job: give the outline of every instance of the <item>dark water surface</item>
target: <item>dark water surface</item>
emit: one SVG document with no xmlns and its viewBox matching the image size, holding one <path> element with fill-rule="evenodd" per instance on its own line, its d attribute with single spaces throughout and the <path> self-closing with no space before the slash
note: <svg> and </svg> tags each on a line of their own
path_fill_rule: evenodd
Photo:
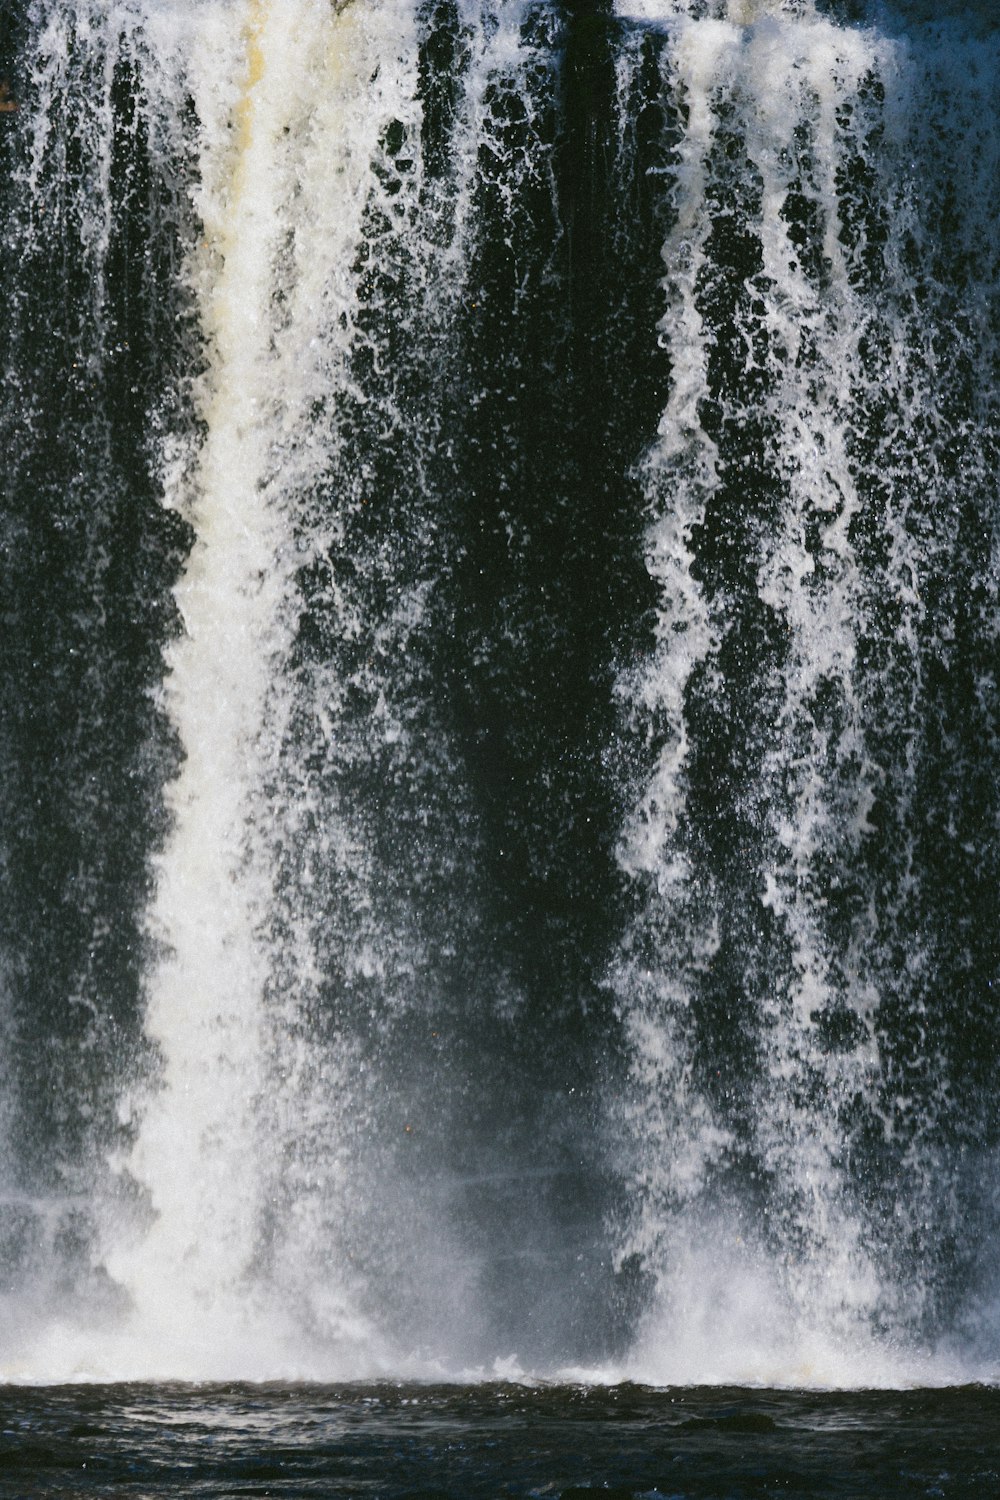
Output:
<svg viewBox="0 0 1000 1500">
<path fill-rule="evenodd" d="M 975 1386 L 937 1390 L 833 1393 L 715 1388 L 657 1390 L 636 1386 L 407 1385 L 388 1384 L 339 1386 L 155 1385 L 4 1387 L 0 1393 L 0 1497 L 45 1495 L 423 1497 L 549 1496 L 575 1500 L 586 1494 L 653 1500 L 737 1500 L 761 1496 L 1000 1496 L 1000 1390 Z"/>
</svg>

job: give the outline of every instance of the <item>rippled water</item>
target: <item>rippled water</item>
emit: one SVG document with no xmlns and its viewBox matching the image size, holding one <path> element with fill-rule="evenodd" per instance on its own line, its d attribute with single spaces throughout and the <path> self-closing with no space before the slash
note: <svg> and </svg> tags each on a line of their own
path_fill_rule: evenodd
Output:
<svg viewBox="0 0 1000 1500">
<path fill-rule="evenodd" d="M 611 1500 L 699 1500 L 770 1496 L 995 1496 L 1000 1490 L 1000 1390 L 980 1387 L 884 1392 L 756 1391 L 736 1388 L 655 1390 L 634 1385 L 529 1387 L 505 1383 L 474 1385 L 211 1386 L 135 1384 L 99 1387 L 3 1388 L 1 1394 L 0 1497 L 36 1495 L 422 1497 L 554 1497 L 571 1500 L 593 1493 Z"/>
</svg>

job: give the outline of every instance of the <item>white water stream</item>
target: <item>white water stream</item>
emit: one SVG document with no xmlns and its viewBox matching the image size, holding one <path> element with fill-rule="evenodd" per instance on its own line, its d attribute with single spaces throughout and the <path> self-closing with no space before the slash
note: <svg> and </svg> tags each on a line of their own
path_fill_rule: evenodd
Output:
<svg viewBox="0 0 1000 1500">
<path fill-rule="evenodd" d="M 887 781 L 868 740 L 873 690 L 914 746 L 923 733 L 918 632 L 929 625 L 920 593 L 957 538 L 924 433 L 944 427 L 949 375 L 931 332 L 938 316 L 948 325 L 948 294 L 935 284 L 929 243 L 942 203 L 959 190 L 975 312 L 964 326 L 984 370 L 995 367 L 996 259 L 974 196 L 989 202 L 997 165 L 995 134 L 982 124 L 996 85 L 997 52 L 947 22 L 915 39 L 840 26 L 813 5 L 747 0 L 713 6 L 621 0 L 618 14 L 664 27 L 663 86 L 685 114 L 674 170 L 674 226 L 664 246 L 666 310 L 659 329 L 672 358 L 672 393 L 644 470 L 655 519 L 647 535 L 649 566 L 661 589 L 656 651 L 641 679 L 624 683 L 631 716 L 669 725 L 658 763 L 621 841 L 623 867 L 648 883 L 649 901 L 614 977 L 635 1042 L 629 1124 L 636 1142 L 637 1218 L 627 1250 L 660 1267 L 661 1282 L 633 1368 L 648 1380 L 776 1380 L 948 1378 L 951 1360 L 923 1365 L 897 1346 L 898 1331 L 921 1309 L 925 1289 L 880 1259 L 856 1190 L 847 1122 L 864 1107 L 891 1141 L 914 1102 L 886 1091 L 879 1006 L 890 999 L 876 956 L 899 918 L 890 894 L 874 883 L 855 904 L 847 935 L 830 936 L 831 894 L 881 838 L 868 818 Z M 777 679 L 759 683 L 769 712 L 759 776 L 738 806 L 763 837 L 764 855 L 750 895 L 758 934 L 775 918 L 789 951 L 790 972 L 768 972 L 760 995 L 744 997 L 759 1050 L 750 1141 L 741 1143 L 702 1085 L 692 1039 L 699 986 L 717 962 L 731 912 L 695 863 L 689 797 L 692 692 L 717 680 L 728 632 L 737 628 L 730 595 L 706 596 L 693 544 L 720 485 L 753 485 L 762 473 L 781 490 L 781 520 L 754 531 L 758 596 L 779 622 L 786 654 Z M 709 248 L 721 220 L 744 225 L 760 250 L 740 329 L 745 382 L 719 397 L 730 434 L 764 418 L 764 443 L 738 480 L 703 419 L 719 329 L 703 313 L 719 271 Z M 747 1150 L 770 1187 L 763 1224 L 713 1199 L 713 1183 Z M 867 679 L 858 661 L 886 593 L 899 610 L 893 689 Z M 993 420 L 983 412 L 959 417 L 971 483 L 995 540 L 996 482 L 976 435 Z M 936 1148 L 912 1141 L 906 1195 L 877 1209 L 901 1225 L 929 1212 L 922 1186 L 940 1170 Z M 873 488 L 884 482 L 885 571 L 874 587 L 852 540 L 871 524 Z M 867 173 L 870 223 L 859 231 L 850 164 Z M 835 1014 L 847 1040 L 831 1048 L 822 1027 Z M 885 235 L 872 277 L 870 234 Z M 916 952 L 908 1003 L 919 1011 Z"/>
</svg>

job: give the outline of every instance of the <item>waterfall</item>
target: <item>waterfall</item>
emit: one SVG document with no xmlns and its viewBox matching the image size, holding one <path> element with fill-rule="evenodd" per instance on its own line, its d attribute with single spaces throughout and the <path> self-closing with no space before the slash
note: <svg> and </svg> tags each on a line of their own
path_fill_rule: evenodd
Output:
<svg viewBox="0 0 1000 1500">
<path fill-rule="evenodd" d="M 996 736 L 985 720 L 968 742 L 956 719 L 982 711 L 984 681 L 945 684 L 960 630 L 985 663 L 996 622 L 995 577 L 965 611 L 954 593 L 959 578 L 990 576 L 996 543 L 996 487 L 986 434 L 994 426 L 995 260 L 970 199 L 956 205 L 955 161 L 984 194 L 996 168 L 995 141 L 982 128 L 983 95 L 955 86 L 962 69 L 992 89 L 994 52 L 945 23 L 917 38 L 848 29 L 810 7 L 753 5 L 675 14 L 658 63 L 677 131 L 662 333 L 673 359 L 673 389 L 644 469 L 654 517 L 646 544 L 661 594 L 654 651 L 627 688 L 626 711 L 656 746 L 651 774 L 626 825 L 621 858 L 649 889 L 617 976 L 634 1051 L 630 1130 L 638 1142 L 634 1225 L 626 1245 L 662 1281 L 647 1327 L 646 1369 L 678 1379 L 692 1364 L 722 1378 L 764 1378 L 799 1358 L 801 1374 L 850 1348 L 861 1328 L 892 1341 L 940 1317 L 950 1258 L 975 1257 L 968 1224 L 990 1237 L 967 1198 L 965 1143 L 990 1131 L 947 1095 L 957 1059 L 943 1030 L 954 1005 L 989 1006 L 988 926 L 955 946 L 940 867 L 958 843 L 965 887 L 995 881 L 981 833 L 962 839 L 952 819 L 961 764 Z M 992 793 L 968 813 L 984 833 L 997 817 Z M 946 221 L 964 246 L 953 261 L 940 236 Z M 879 1352 L 865 1345 L 857 1379 L 879 1368 Z M 923 1040 L 904 1061 L 900 1033 Z M 946 774 L 931 745 L 948 741 Z"/>
<path fill-rule="evenodd" d="M 370 191 L 371 159 L 396 103 L 396 80 L 372 91 L 371 81 L 390 43 L 400 49 L 397 19 L 387 10 L 363 33 L 349 8 L 257 4 L 192 19 L 187 80 L 200 128 L 197 199 L 199 238 L 190 272 L 207 359 L 193 398 L 203 435 L 190 469 L 164 497 L 186 517 L 195 537 L 175 592 L 183 631 L 166 654 L 165 706 L 185 757 L 167 792 L 171 826 L 158 868 L 149 924 L 164 954 L 148 980 L 145 1032 L 162 1054 L 162 1072 L 142 1117 L 126 1170 L 148 1189 L 153 1222 L 134 1249 L 111 1255 L 108 1269 L 132 1294 L 141 1326 L 162 1350 L 178 1328 L 223 1352 L 239 1331 L 259 1245 L 260 1221 L 280 1168 L 272 1156 L 274 1137 L 257 1128 L 281 1079 L 272 1077 L 266 932 L 279 877 L 271 844 L 293 834 L 282 826 L 280 804 L 268 789 L 271 766 L 292 711 L 284 675 L 291 647 L 294 569 L 309 536 L 295 536 L 289 507 L 322 475 L 332 437 L 313 411 L 346 355 L 335 321 L 354 308 L 323 273 L 356 257 Z"/>
<path fill-rule="evenodd" d="M 11 1378 L 278 1378 L 580 1370 L 652 1380 L 866 1383 L 973 1378 L 995 1368 L 998 1121 L 994 1075 L 1000 857 L 1000 505 L 997 494 L 997 28 L 984 7 L 807 0 L 177 0 L 30 0 L 0 43 L 5 496 L 0 979 L 0 1368 Z"/>
</svg>

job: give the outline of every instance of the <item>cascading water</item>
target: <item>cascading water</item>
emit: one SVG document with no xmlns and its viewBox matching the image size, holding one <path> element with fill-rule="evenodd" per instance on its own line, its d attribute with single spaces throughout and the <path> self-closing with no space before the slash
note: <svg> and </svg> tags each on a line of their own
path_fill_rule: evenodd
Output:
<svg viewBox="0 0 1000 1500">
<path fill-rule="evenodd" d="M 644 954 L 638 987 L 653 994 L 627 1013 L 637 1032 L 641 1112 L 654 1100 L 656 1158 L 649 1163 L 641 1242 L 664 1231 L 646 1216 L 659 1199 L 694 1200 L 740 1157 L 741 1188 L 700 1217 L 664 1302 L 684 1309 L 683 1359 L 711 1303 L 725 1309 L 711 1340 L 718 1362 L 769 1357 L 765 1328 L 781 1327 L 782 1274 L 774 1278 L 770 1254 L 761 1287 L 756 1237 L 771 1217 L 799 1285 L 793 1302 L 826 1319 L 846 1310 L 868 1270 L 837 1181 L 840 1132 L 828 1119 L 842 1101 L 864 1096 L 872 1055 L 868 993 L 842 995 L 831 981 L 830 947 L 820 926 L 831 882 L 815 874 L 828 840 L 857 842 L 871 795 L 852 682 L 861 599 L 850 534 L 859 507 L 842 412 L 859 374 L 851 349 L 859 321 L 842 241 L 839 173 L 863 81 L 885 60 L 871 42 L 813 15 L 755 15 L 737 7 L 720 19 L 684 17 L 664 64 L 668 96 L 694 98 L 677 152 L 676 223 L 667 242 L 667 339 L 678 344 L 672 398 L 647 465 L 665 513 L 651 534 L 653 569 L 663 581 L 662 643 L 643 682 L 641 702 L 663 714 L 670 737 L 623 846 L 629 868 L 653 876 L 657 904 L 639 922 Z M 843 1007 L 844 1046 L 825 1047 L 824 1014 Z M 661 1144 L 665 1132 L 684 1144 L 664 1171 Z M 696 1078 L 705 1048 L 711 1051 L 707 1079 Z M 713 1271 L 695 1246 L 712 1243 Z M 660 931 L 676 923 L 678 937 L 664 944 Z M 703 1036 L 706 999 L 716 1022 Z"/>
<path fill-rule="evenodd" d="M 460 0 L 39 0 L 4 8 L 0 56 L 4 298 L 4 567 L 0 1249 L 4 1272 L 0 1368 L 19 1376 L 285 1376 L 586 1367 L 657 1380 L 885 1382 L 996 1371 L 998 1142 L 995 1012 L 1000 914 L 1000 505 L 997 494 L 997 28 L 982 8 L 769 0 L 619 0 L 616 5 Z"/>
<path fill-rule="evenodd" d="M 995 52 L 950 22 L 915 37 L 846 29 L 809 7 L 734 6 L 713 16 L 685 8 L 669 25 L 658 62 L 677 134 L 662 332 L 674 361 L 674 387 L 645 470 L 656 517 L 647 542 L 662 592 L 656 649 L 628 696 L 663 747 L 622 844 L 626 866 L 650 886 L 619 980 L 634 1048 L 631 1130 L 640 1142 L 634 1249 L 662 1282 L 647 1328 L 649 1369 L 677 1379 L 689 1368 L 739 1379 L 861 1352 L 854 1378 L 871 1380 L 882 1359 L 858 1334 L 878 1332 L 887 1344 L 933 1327 L 994 1231 L 991 1205 L 969 1200 L 967 1152 L 989 1180 L 990 1105 L 949 1097 L 973 1032 L 990 1049 L 996 923 L 956 915 L 957 885 L 985 909 L 995 904 L 995 795 L 968 768 L 996 744 L 990 699 L 996 623 L 996 483 L 993 463 L 996 260 L 972 205 L 996 173 L 996 144 L 982 122 Z M 978 787 L 964 837 L 954 820 L 960 780 L 971 774 Z M 954 848 L 962 872 L 943 873 Z"/>
</svg>

